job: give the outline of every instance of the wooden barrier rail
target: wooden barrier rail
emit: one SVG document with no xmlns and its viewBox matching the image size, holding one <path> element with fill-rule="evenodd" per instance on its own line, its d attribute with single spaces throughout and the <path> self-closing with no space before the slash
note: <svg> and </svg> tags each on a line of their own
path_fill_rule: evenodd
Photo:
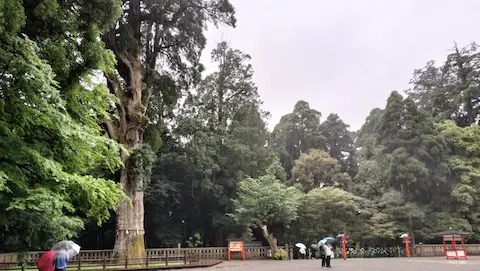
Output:
<svg viewBox="0 0 480 271">
<path fill-rule="evenodd" d="M 197 253 L 187 251 L 183 251 L 181 255 L 171 255 L 167 254 L 156 257 L 148 256 L 144 258 L 107 258 L 106 256 L 102 259 L 84 259 L 81 257 L 76 257 L 75 260 L 71 260 L 68 265 L 68 270 L 88 270 L 90 271 L 95 270 L 118 269 L 160 269 L 175 266 L 187 266 L 198 265 L 202 259 L 200 259 L 200 255 Z M 21 270 L 23 271 L 32 269 L 36 271 L 36 261 L 25 261 L 20 264 L 17 262 L 6 262 L 0 263 L 0 270 Z"/>
<path fill-rule="evenodd" d="M 158 248 L 146 249 L 146 258 L 151 259 L 170 259 L 180 258 L 187 253 L 195 253 L 201 259 L 207 259 L 226 260 L 227 256 L 227 247 L 200 247 L 198 248 Z M 17 265 L 22 262 L 32 263 L 37 261 L 44 251 L 34 251 L 36 252 L 14 253 L 0 253 L 0 269 L 12 264 Z M 113 250 L 82 250 L 79 255 L 71 259 L 71 262 L 76 262 L 80 258 L 83 263 L 97 263 L 104 260 L 113 258 Z M 443 244 L 417 244 L 415 247 L 415 256 L 426 257 L 444 256 L 443 248 Z M 246 259 L 267 259 L 269 247 L 245 247 Z M 480 244 L 466 244 L 467 255 L 480 255 Z M 231 259 L 239 259 L 241 254 L 233 253 Z M 279 245 L 279 249 L 284 247 Z"/>
<path fill-rule="evenodd" d="M 444 256 L 444 249 L 443 244 L 433 244 L 435 245 L 427 244 L 417 244 L 415 247 L 415 255 L 418 256 L 425 257 L 429 257 Z M 476 255 L 480 255 L 480 244 L 465 244 L 467 255 L 476 256 Z"/>
<path fill-rule="evenodd" d="M 184 255 L 197 255 L 198 259 L 226 260 L 227 256 L 227 247 L 200 247 L 198 248 L 164 248 L 146 249 L 146 256 L 145 260 L 149 259 L 149 260 L 153 259 L 170 261 L 174 259 L 183 259 Z M 15 265 L 18 270 L 18 264 L 22 263 L 36 263 L 38 259 L 45 251 L 34 251 L 36 252 L 16 253 L 0 253 L 0 269 L 8 269 Z M 107 259 L 113 259 L 113 250 L 81 250 L 80 254 L 72 258 L 69 263 L 71 263 L 80 261 L 83 264 L 91 264 L 101 262 Z M 246 247 L 245 250 L 247 259 L 267 259 L 269 247 Z M 237 259 L 241 258 L 239 253 L 232 254 L 232 259 Z M 279 246 L 279 249 L 285 247 Z"/>
</svg>

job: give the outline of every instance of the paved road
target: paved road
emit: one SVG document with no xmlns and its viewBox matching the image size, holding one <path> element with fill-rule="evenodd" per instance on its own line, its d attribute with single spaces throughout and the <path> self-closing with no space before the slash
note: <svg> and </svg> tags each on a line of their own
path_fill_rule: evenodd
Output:
<svg viewBox="0 0 480 271">
<path fill-rule="evenodd" d="M 318 260 L 308 260 L 276 261 L 268 260 L 260 261 L 236 261 L 226 262 L 210 268 L 200 269 L 196 271 L 283 271 L 300 270 L 304 271 L 319 270 L 358 271 L 449 271 L 457 269 L 463 271 L 476 271 L 480 270 L 480 258 L 471 257 L 467 260 L 447 260 L 444 258 L 417 258 L 413 259 L 397 258 L 369 259 L 349 259 L 345 261 L 341 259 L 332 259 L 332 269 L 322 269 Z M 183 269 L 186 270 L 195 270 L 193 269 Z"/>
</svg>

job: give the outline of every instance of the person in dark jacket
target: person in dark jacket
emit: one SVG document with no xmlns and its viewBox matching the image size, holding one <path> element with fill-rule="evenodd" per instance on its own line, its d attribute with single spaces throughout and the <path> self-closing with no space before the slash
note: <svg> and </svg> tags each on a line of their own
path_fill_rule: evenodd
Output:
<svg viewBox="0 0 480 271">
<path fill-rule="evenodd" d="M 326 254 L 324 249 L 323 246 L 321 246 L 318 248 L 320 257 L 322 262 L 321 261 L 322 268 L 326 266 Z"/>
</svg>

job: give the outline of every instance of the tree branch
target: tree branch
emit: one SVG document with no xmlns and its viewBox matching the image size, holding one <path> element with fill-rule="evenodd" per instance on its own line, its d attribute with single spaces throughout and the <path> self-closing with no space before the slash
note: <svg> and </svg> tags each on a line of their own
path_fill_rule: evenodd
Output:
<svg viewBox="0 0 480 271">
<path fill-rule="evenodd" d="M 110 138 L 118 142 L 118 129 L 111 119 L 106 119 L 105 122 L 106 130 Z"/>
<path fill-rule="evenodd" d="M 133 78 L 132 62 L 129 59 L 130 57 L 127 52 L 120 51 L 117 46 L 116 41 L 116 30 L 112 30 L 106 34 L 103 39 L 105 43 L 107 48 L 111 49 L 114 53 L 117 59 L 117 70 L 122 78 L 123 78 L 129 86 L 131 81 Z"/>
<path fill-rule="evenodd" d="M 157 23 L 159 23 L 165 26 L 164 30 L 165 29 L 176 23 L 182 14 L 189 8 L 193 8 L 204 9 L 205 7 L 206 6 L 197 5 L 193 3 L 185 4 L 186 3 L 181 3 L 179 8 L 173 15 L 171 20 L 165 21 L 165 17 L 162 13 L 161 16 L 157 16 L 160 14 L 152 13 L 147 13 L 149 14 L 144 13 L 140 15 L 140 19 L 143 21 L 151 21 Z"/>
<path fill-rule="evenodd" d="M 111 93 L 121 100 L 123 99 L 125 93 L 118 78 L 115 74 L 112 74 L 104 73 L 105 78 L 106 76 L 107 81 L 107 85 L 110 90 Z"/>
</svg>

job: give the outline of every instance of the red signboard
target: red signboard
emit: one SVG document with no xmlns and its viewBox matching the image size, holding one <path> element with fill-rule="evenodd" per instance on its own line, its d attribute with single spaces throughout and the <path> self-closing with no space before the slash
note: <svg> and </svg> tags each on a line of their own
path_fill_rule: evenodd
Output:
<svg viewBox="0 0 480 271">
<path fill-rule="evenodd" d="M 231 256 L 231 252 L 241 252 L 242 256 L 242 260 L 245 260 L 245 256 L 244 241 L 240 241 L 231 240 L 228 244 L 228 260 L 230 261 Z"/>
</svg>

